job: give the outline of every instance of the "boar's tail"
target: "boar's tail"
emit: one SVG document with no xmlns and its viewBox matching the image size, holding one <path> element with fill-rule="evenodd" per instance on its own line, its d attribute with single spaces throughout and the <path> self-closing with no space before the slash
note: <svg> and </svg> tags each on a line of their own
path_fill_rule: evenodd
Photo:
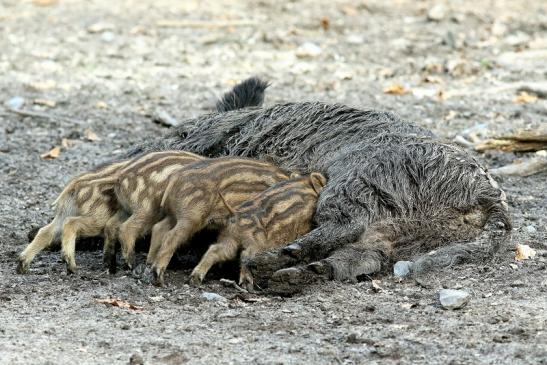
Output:
<svg viewBox="0 0 547 365">
<path fill-rule="evenodd" d="M 225 93 L 221 99 L 216 104 L 216 110 L 219 112 L 225 112 L 255 106 L 261 106 L 263 102 L 265 89 L 269 86 L 269 83 L 257 77 L 251 77 L 234 86 L 229 92 Z"/>
</svg>

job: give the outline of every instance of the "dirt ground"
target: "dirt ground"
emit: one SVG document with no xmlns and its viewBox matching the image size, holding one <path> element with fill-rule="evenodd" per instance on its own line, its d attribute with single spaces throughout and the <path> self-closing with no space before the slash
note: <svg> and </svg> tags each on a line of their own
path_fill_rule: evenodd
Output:
<svg viewBox="0 0 547 365">
<path fill-rule="evenodd" d="M 504 247 L 498 260 L 487 264 L 457 266 L 431 276 L 429 288 L 388 275 L 379 276 L 381 291 L 374 290 L 370 281 L 352 284 L 330 282 L 308 288 L 305 292 L 290 298 L 255 297 L 254 301 L 242 300 L 234 289 L 222 286 L 214 276 L 198 289 L 187 285 L 189 270 L 168 271 L 169 287 L 157 288 L 141 283 L 124 270 L 111 277 L 102 269 L 100 248 L 77 251 L 79 273 L 67 275 L 57 252 L 44 252 L 35 259 L 28 275 L 15 275 L 15 258 L 28 242 L 28 229 L 47 223 L 53 214 L 50 205 L 71 176 L 118 155 L 135 143 L 168 130 L 152 121 L 160 109 L 179 120 L 210 111 L 216 98 L 236 82 L 251 75 L 262 75 L 273 83 L 266 94 L 266 104 L 304 100 L 339 102 L 359 107 L 390 110 L 445 137 L 484 138 L 516 127 L 547 122 L 546 94 L 514 101 L 521 86 L 538 87 L 547 77 L 547 2 L 540 0 L 518 1 L 311 1 L 270 2 L 266 1 L 33 1 L 3 0 L 0 4 L 0 322 L 0 364 L 127 364 L 133 355 L 142 356 L 146 364 L 215 364 L 219 363 L 296 364 L 359 364 L 363 363 L 410 364 L 547 364 L 547 174 L 499 180 L 507 193 L 515 225 L 513 241 L 534 247 L 539 253 L 534 259 L 515 263 L 513 247 Z M 441 309 L 437 293 L 442 287 L 467 289 L 472 295 L 469 305 L 455 312 Z M 474 153 L 486 166 L 499 167 L 526 156 L 500 152 Z M 96 303 L 96 299 L 117 298 L 143 308 L 135 310 Z M 63 144 L 58 158 L 43 159 L 39 156 Z M 201 296 L 205 291 L 220 294 L 225 299 L 211 302 Z M 385 94 L 384 89 L 395 85 L 411 92 L 400 94 Z M 39 115 L 21 116 L 8 109 L 16 107 Z"/>
</svg>

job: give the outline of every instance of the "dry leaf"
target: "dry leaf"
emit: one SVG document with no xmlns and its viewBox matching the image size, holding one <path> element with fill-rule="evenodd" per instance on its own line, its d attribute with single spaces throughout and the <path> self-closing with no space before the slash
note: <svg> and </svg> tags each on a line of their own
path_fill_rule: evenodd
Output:
<svg viewBox="0 0 547 365">
<path fill-rule="evenodd" d="M 532 103 L 536 102 L 538 98 L 537 95 L 533 94 L 530 94 L 525 91 L 521 91 L 514 99 L 513 102 L 521 104 Z"/>
<path fill-rule="evenodd" d="M 325 17 L 322 17 L 320 22 L 321 24 L 321 26 L 325 31 L 329 29 L 330 27 L 330 19 L 328 17 L 324 16 Z"/>
<path fill-rule="evenodd" d="M 41 158 L 44 159 L 53 159 L 57 158 L 60 154 L 61 150 L 61 147 L 57 146 L 55 147 L 49 151 L 41 155 Z"/>
<path fill-rule="evenodd" d="M 101 140 L 95 132 L 94 132 L 90 129 L 86 129 L 84 132 L 84 136 L 87 140 L 92 142 Z"/>
<path fill-rule="evenodd" d="M 399 306 L 404 309 L 409 309 L 417 307 L 419 305 L 416 303 L 403 303 Z"/>
<path fill-rule="evenodd" d="M 99 33 L 105 31 L 110 31 L 114 29 L 114 27 L 112 24 L 106 23 L 102 23 L 98 22 L 100 23 L 95 23 L 91 25 L 87 28 L 87 31 L 90 33 Z"/>
<path fill-rule="evenodd" d="M 380 280 L 373 280 L 371 281 L 372 285 L 372 289 L 376 292 L 378 292 L 382 290 L 383 288 L 380 286 L 381 282 Z"/>
<path fill-rule="evenodd" d="M 39 105 L 46 106 L 52 108 L 53 108 L 57 105 L 56 101 L 52 100 L 44 99 L 37 98 L 39 99 L 34 99 L 33 102 L 35 105 Z"/>
<path fill-rule="evenodd" d="M 394 84 L 384 88 L 383 92 L 387 94 L 391 94 L 400 95 L 406 94 L 410 92 L 410 90 L 404 88 L 402 85 L 398 84 Z"/>
<path fill-rule="evenodd" d="M 427 83 L 443 83 L 443 82 L 442 78 L 436 76 L 426 75 L 423 79 L 424 82 Z"/>
<path fill-rule="evenodd" d="M 78 141 L 73 139 L 63 138 L 61 144 L 62 147 L 66 149 L 71 147 L 75 145 Z"/>
<path fill-rule="evenodd" d="M 39 6 L 48 6 L 56 4 L 59 1 L 57 0 L 33 0 L 33 4 Z"/>
<path fill-rule="evenodd" d="M 37 91 L 45 91 L 53 89 L 57 87 L 57 83 L 55 81 L 51 80 L 47 80 L 45 81 L 32 82 L 26 85 L 31 88 Z"/>
<path fill-rule="evenodd" d="M 520 261 L 534 258 L 536 255 L 536 251 L 529 246 L 528 245 L 524 245 L 518 244 L 516 247 L 516 251 L 515 260 Z"/>
<path fill-rule="evenodd" d="M 115 307 L 131 309 L 132 310 L 142 310 L 143 308 L 144 307 L 134 305 L 134 304 L 122 300 L 117 298 L 108 298 L 104 299 L 96 299 L 96 303 L 115 306 Z"/>
<path fill-rule="evenodd" d="M 348 16 L 354 16 L 358 15 L 358 11 L 354 6 L 348 5 L 344 5 L 346 6 L 342 6 L 341 9 L 344 14 Z"/>
</svg>

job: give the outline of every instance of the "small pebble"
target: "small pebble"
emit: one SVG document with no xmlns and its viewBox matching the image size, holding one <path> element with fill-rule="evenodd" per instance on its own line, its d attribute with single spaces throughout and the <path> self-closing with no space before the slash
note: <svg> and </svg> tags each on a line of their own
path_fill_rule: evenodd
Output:
<svg viewBox="0 0 547 365">
<path fill-rule="evenodd" d="M 396 277 L 405 277 L 409 275 L 412 269 L 413 262 L 409 261 L 400 261 L 396 262 L 393 268 L 393 272 Z"/>
<path fill-rule="evenodd" d="M 322 53 L 322 49 L 317 45 L 313 43 L 309 42 L 306 42 L 301 45 L 296 51 L 296 56 L 300 58 L 313 58 L 318 56 Z"/>
<path fill-rule="evenodd" d="M 17 97 L 13 97 L 5 102 L 4 105 L 11 109 L 18 109 L 22 108 L 25 102 L 25 99 L 21 97 L 15 96 Z"/>
<path fill-rule="evenodd" d="M 225 301 L 228 300 L 224 297 L 218 294 L 209 292 L 205 292 L 201 295 L 205 300 L 210 301 Z"/>
<path fill-rule="evenodd" d="M 533 225 L 529 225 L 525 227 L 525 231 L 530 234 L 533 234 L 537 232 L 537 230 Z"/>
<path fill-rule="evenodd" d="M 144 361 L 141 355 L 137 354 L 132 354 L 129 361 L 129 365 L 144 365 Z"/>
<path fill-rule="evenodd" d="M 448 309 L 458 309 L 463 307 L 469 302 L 470 296 L 468 292 L 461 290 L 447 289 L 443 289 L 439 291 L 439 299 L 441 304 L 443 308 Z"/>
<path fill-rule="evenodd" d="M 428 19 L 430 20 L 439 21 L 445 18 L 447 11 L 446 6 L 445 6 L 441 4 L 437 4 L 430 9 L 429 10 L 427 14 Z"/>
</svg>

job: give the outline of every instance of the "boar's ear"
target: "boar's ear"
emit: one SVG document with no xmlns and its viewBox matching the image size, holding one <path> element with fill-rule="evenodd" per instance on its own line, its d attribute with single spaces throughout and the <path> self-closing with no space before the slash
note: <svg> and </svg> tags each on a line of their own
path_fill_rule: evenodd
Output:
<svg viewBox="0 0 547 365">
<path fill-rule="evenodd" d="M 319 195 L 323 188 L 326 184 L 326 179 L 322 174 L 314 172 L 310 174 L 310 181 L 313 188 L 316 192 Z"/>
<path fill-rule="evenodd" d="M 227 208 L 231 215 L 235 215 L 235 211 L 234 210 L 227 202 L 221 192 L 218 193 L 220 197 L 226 208 Z"/>
</svg>

